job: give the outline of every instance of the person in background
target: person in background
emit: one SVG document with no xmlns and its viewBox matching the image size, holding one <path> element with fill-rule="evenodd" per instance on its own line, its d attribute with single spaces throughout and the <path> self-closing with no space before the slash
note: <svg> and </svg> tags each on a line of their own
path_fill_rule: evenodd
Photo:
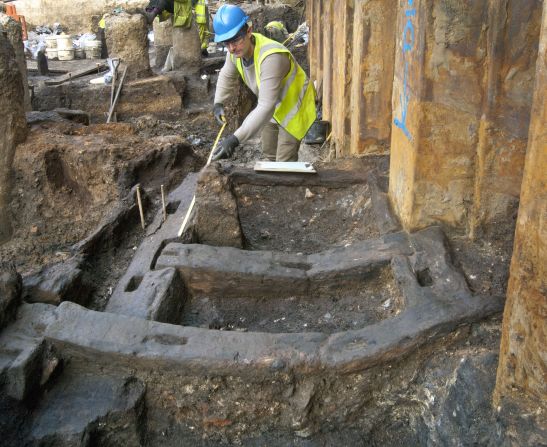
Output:
<svg viewBox="0 0 547 447">
<path fill-rule="evenodd" d="M 188 27 L 188 22 L 192 16 L 191 12 L 193 9 L 194 19 L 198 28 L 201 44 L 202 54 L 207 56 L 207 49 L 209 42 L 209 15 L 207 6 L 205 0 L 151 0 L 145 10 L 145 14 L 149 24 L 159 15 L 160 21 L 166 20 L 172 16 L 174 27 Z"/>
<path fill-rule="evenodd" d="M 224 105 L 240 78 L 258 98 L 257 105 L 234 133 L 225 138 L 213 154 L 213 160 L 231 157 L 237 146 L 261 131 L 262 151 L 266 158 L 273 161 L 297 161 L 300 142 L 316 119 L 315 92 L 313 84 L 309 80 L 288 49 L 281 44 L 258 33 L 254 33 L 248 23 L 249 18 L 240 7 L 232 5 L 222 5 L 213 19 L 213 26 L 215 33 L 215 42 L 223 42 L 229 52 L 219 75 L 216 88 L 213 111 L 215 117 L 220 124 L 225 121 Z"/>
<path fill-rule="evenodd" d="M 98 39 L 101 43 L 101 59 L 105 59 L 108 58 L 108 52 L 106 38 L 105 28 L 106 28 L 105 16 L 104 14 L 98 24 L 97 41 Z"/>
<path fill-rule="evenodd" d="M 209 43 L 209 38 L 211 33 L 209 31 L 209 15 L 208 8 L 204 0 L 191 0 L 194 8 L 194 14 L 196 25 L 197 23 L 200 38 L 202 53 L 206 57 L 208 55 L 207 50 Z"/>
<path fill-rule="evenodd" d="M 282 22 L 278 21 L 270 21 L 265 27 L 265 36 L 280 43 L 285 44 L 289 36 L 289 34 L 286 28 Z"/>
</svg>

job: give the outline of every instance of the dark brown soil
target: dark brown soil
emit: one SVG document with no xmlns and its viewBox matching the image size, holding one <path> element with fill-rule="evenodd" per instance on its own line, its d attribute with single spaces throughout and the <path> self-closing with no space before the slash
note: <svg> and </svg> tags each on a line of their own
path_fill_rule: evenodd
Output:
<svg viewBox="0 0 547 447">
<path fill-rule="evenodd" d="M 497 230 L 472 241 L 466 236 L 445 228 L 445 231 L 449 239 L 454 263 L 464 274 L 470 288 L 474 294 L 498 296 L 505 296 L 507 288 L 513 245 L 515 222 L 515 218 L 508 215 L 506 220 L 496 223 Z"/>
<path fill-rule="evenodd" d="M 197 171 L 203 163 L 205 147 L 208 142 L 206 136 L 198 139 L 190 134 L 193 145 L 183 136 L 185 126 L 144 118 L 135 124 L 123 123 L 85 126 L 73 123 L 45 121 L 33 126 L 26 142 L 18 147 L 14 163 L 15 183 L 12 205 L 15 233 L 13 239 L 0 247 L 0 259 L 12 260 L 21 274 L 26 275 L 38 270 L 45 265 L 64 261 L 72 255 L 72 246 L 86 237 L 97 228 L 105 217 L 115 209 L 135 184 L 140 183 L 144 193 L 149 197 L 146 216 L 149 221 L 160 206 L 159 196 L 160 184 L 164 184 L 167 192 L 180 183 L 187 173 Z M 87 264 L 94 273 L 89 275 L 90 285 L 98 289 L 98 301 L 103 303 L 117 279 L 125 269 L 144 233 L 140 228 L 140 221 L 134 220 L 120 240 L 113 241 L 99 253 L 93 253 Z"/>
<path fill-rule="evenodd" d="M 34 127 L 25 143 L 18 146 L 14 163 L 15 185 L 11 207 L 13 214 L 15 233 L 13 239 L 0 247 L 0 257 L 10 258 L 15 262 L 20 273 L 25 274 L 37 269 L 46 264 L 65 260 L 70 254 L 70 247 L 82 239 L 96 227 L 104 215 L 111 211 L 124 192 L 118 188 L 118 177 L 122 169 L 144 149 L 136 144 L 136 137 L 128 125 L 111 125 L 109 130 L 104 126 L 85 128 L 79 125 L 47 122 Z M 125 140 L 122 144 L 122 135 Z"/>
<path fill-rule="evenodd" d="M 368 185 L 354 185 L 346 188 L 332 189 L 321 187 L 298 187 L 241 185 L 236 187 L 236 194 L 241 225 L 246 243 L 246 248 L 256 250 L 272 250 L 292 252 L 313 253 L 335 246 L 343 246 L 354 241 L 370 239 L 379 236 L 373 217 L 371 193 Z"/>
<path fill-rule="evenodd" d="M 352 282 L 339 284 L 335 291 L 323 292 L 313 296 L 279 296 L 275 298 L 269 298 L 257 296 L 245 297 L 245 290 L 241 290 L 242 298 L 231 298 L 217 299 L 204 296 L 192 297 L 185 306 L 182 325 L 204 327 L 214 329 L 259 332 L 315 332 L 330 333 L 361 328 L 396 315 L 401 311 L 402 295 L 393 277 L 390 267 L 384 267 L 373 272 L 357 284 Z"/>
</svg>

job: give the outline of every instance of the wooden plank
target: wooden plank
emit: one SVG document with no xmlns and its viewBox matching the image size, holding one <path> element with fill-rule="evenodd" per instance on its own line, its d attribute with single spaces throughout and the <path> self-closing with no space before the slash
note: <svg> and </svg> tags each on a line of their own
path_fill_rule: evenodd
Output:
<svg viewBox="0 0 547 447">
<path fill-rule="evenodd" d="M 322 46 L 323 50 L 323 72 L 322 95 L 322 103 L 323 119 L 332 122 L 332 87 L 333 65 L 332 61 L 333 47 L 332 25 L 333 23 L 333 7 L 331 1 L 327 1 L 324 9 L 322 23 L 323 21 L 323 29 L 322 38 L 323 42 Z"/>
<path fill-rule="evenodd" d="M 386 2 L 382 0 L 371 0 L 366 2 L 355 2 L 353 25 L 353 47 L 351 83 L 350 108 L 351 112 L 350 151 L 352 155 L 360 154 L 383 153 L 389 149 L 391 134 L 392 110 L 391 112 L 394 63 L 395 59 L 396 26 L 391 25 L 397 23 L 397 2 Z"/>
<path fill-rule="evenodd" d="M 69 72 L 65 69 L 48 69 L 48 73 L 51 74 L 58 74 L 63 75 Z M 31 66 L 26 68 L 28 72 L 36 73 L 39 71 L 38 70 L 37 66 Z"/>
<path fill-rule="evenodd" d="M 315 44 L 316 36 L 317 31 L 314 26 L 314 4 L 316 0 L 308 0 L 305 5 L 306 11 L 306 20 L 310 27 L 309 34 L 308 48 L 308 52 L 307 57 L 308 57 L 309 73 L 311 80 L 315 79 L 316 65 L 315 54 L 313 50 Z"/>
<path fill-rule="evenodd" d="M 333 102 L 332 107 L 332 138 L 335 144 L 337 157 L 342 157 L 349 154 L 351 112 L 350 108 L 351 64 L 352 59 L 353 27 L 353 2 L 349 0 L 341 0 L 337 5 L 334 11 L 333 24 L 333 44 L 339 57 L 333 59 L 333 87 L 332 98 Z"/>
<path fill-rule="evenodd" d="M 97 72 L 104 71 L 108 68 L 107 64 L 103 62 L 92 67 L 76 71 L 70 72 L 63 76 L 53 79 L 45 81 L 45 85 L 59 85 L 70 80 L 85 76 Z"/>
<path fill-rule="evenodd" d="M 323 77 L 323 65 L 322 56 L 323 40 L 321 35 L 322 31 L 322 19 L 323 1 L 319 0 L 316 5 L 314 9 L 314 25 L 317 31 L 316 37 L 314 42 L 315 64 L 316 62 L 315 75 L 315 79 L 317 80 L 317 84 L 322 83 Z"/>
</svg>

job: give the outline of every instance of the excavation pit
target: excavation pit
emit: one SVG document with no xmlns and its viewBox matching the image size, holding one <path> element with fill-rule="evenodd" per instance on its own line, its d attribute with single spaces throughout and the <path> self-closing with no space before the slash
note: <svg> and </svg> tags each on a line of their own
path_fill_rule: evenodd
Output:
<svg viewBox="0 0 547 447">
<path fill-rule="evenodd" d="M 381 170 L 376 169 L 373 163 L 366 165 L 359 161 L 351 163 L 348 169 L 340 169 L 332 165 L 317 163 L 317 174 L 272 174 L 256 172 L 252 169 L 218 165 L 207 168 L 200 177 L 196 194 L 197 211 L 196 215 L 195 232 L 198 241 L 204 244 L 244 248 L 248 250 L 272 250 L 290 253 L 310 254 L 334 247 L 342 247 L 357 241 L 369 240 L 399 229 L 399 224 L 393 216 L 383 187 L 385 183 Z"/>
<path fill-rule="evenodd" d="M 405 305 L 402 294 L 390 262 L 394 253 L 408 253 L 407 241 L 399 235 L 382 239 L 381 234 L 388 236 L 398 229 L 381 186 L 381 172 L 373 162 L 366 165 L 358 161 L 350 164 L 351 169 L 341 169 L 332 165 L 318 165 L 318 175 L 293 174 L 279 176 L 216 164 L 202 171 L 196 185 L 189 180 L 169 196 L 167 221 L 162 224 L 160 215 L 156 217 L 157 226 L 136 253 L 134 260 L 110 298 L 106 311 L 171 323 L 210 329 L 279 333 L 288 332 L 318 332 L 327 334 L 361 328 L 397 315 Z M 194 242 L 190 244 L 171 243 L 186 213 L 194 189 L 196 193 L 196 217 L 182 239 Z M 265 240 L 257 232 L 258 227 L 276 236 Z M 311 229 L 305 234 L 301 221 L 306 219 Z"/>
<path fill-rule="evenodd" d="M 252 250 L 274 250 L 310 253 L 337 245 L 342 245 L 351 240 L 364 240 L 379 236 L 380 232 L 376 224 L 372 207 L 371 188 L 367 185 L 351 185 L 334 189 L 318 186 L 267 186 L 243 184 L 234 188 L 241 227 L 246 248 Z"/>
<path fill-rule="evenodd" d="M 251 296 L 242 288 L 235 286 L 229 297 L 213 296 L 197 293 L 187 298 L 183 311 L 182 325 L 202 327 L 212 329 L 280 333 L 285 332 L 312 332 L 331 333 L 360 328 L 397 315 L 402 308 L 402 297 L 395 281 L 390 266 L 376 268 L 368 273 L 350 280 L 334 281 L 327 286 L 320 283 L 310 285 L 308 294 L 302 294 L 299 290 L 294 293 L 272 294 L 271 290 L 254 290 Z"/>
</svg>

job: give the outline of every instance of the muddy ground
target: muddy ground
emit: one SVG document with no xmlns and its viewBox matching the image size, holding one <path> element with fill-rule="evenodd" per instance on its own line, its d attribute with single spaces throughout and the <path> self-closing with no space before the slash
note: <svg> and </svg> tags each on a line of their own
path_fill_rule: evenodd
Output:
<svg viewBox="0 0 547 447">
<path fill-rule="evenodd" d="M 285 332 L 312 332 L 331 333 L 362 328 L 366 326 L 397 315 L 400 311 L 403 304 L 402 293 L 394 279 L 390 267 L 386 266 L 370 272 L 356 287 L 354 282 L 343 281 L 316 295 L 302 296 L 295 294 L 285 296 L 281 293 L 278 297 L 245 296 L 226 299 L 211 298 L 207 296 L 196 296 L 190 297 L 184 308 L 182 325 L 224 330 L 280 333 Z"/>
<path fill-rule="evenodd" d="M 371 239 L 380 235 L 374 226 L 369 185 L 357 185 L 332 191 L 322 187 L 309 188 L 305 187 L 275 187 L 275 194 L 271 194 L 272 186 L 241 185 L 236 188 L 239 214 L 247 248 L 254 250 L 274 250 L 290 252 L 314 253 L 335 246 L 342 246 L 353 241 Z"/>
<path fill-rule="evenodd" d="M 14 163 L 15 183 L 12 204 L 15 233 L 13 239 L 0 247 L 0 258 L 13 261 L 19 271 L 24 277 L 35 273 L 45 266 L 65 261 L 73 254 L 75 244 L 87 237 L 119 206 L 120 201 L 128 196 L 136 183 L 141 185 L 147 222 L 161 206 L 161 184 L 167 193 L 181 182 L 187 173 L 197 171 L 203 164 L 213 140 L 215 129 L 209 126 L 209 117 L 199 116 L 175 122 L 161 122 L 150 116 L 145 116 L 128 123 L 86 125 L 65 121 L 39 121 L 32 125 L 27 141 L 18 147 Z M 102 308 L 107 294 L 126 267 L 144 234 L 138 219 L 134 219 L 120 237 L 88 260 L 88 283 L 95 291 L 91 307 Z M 137 200 L 132 195 L 128 200 Z"/>
</svg>

